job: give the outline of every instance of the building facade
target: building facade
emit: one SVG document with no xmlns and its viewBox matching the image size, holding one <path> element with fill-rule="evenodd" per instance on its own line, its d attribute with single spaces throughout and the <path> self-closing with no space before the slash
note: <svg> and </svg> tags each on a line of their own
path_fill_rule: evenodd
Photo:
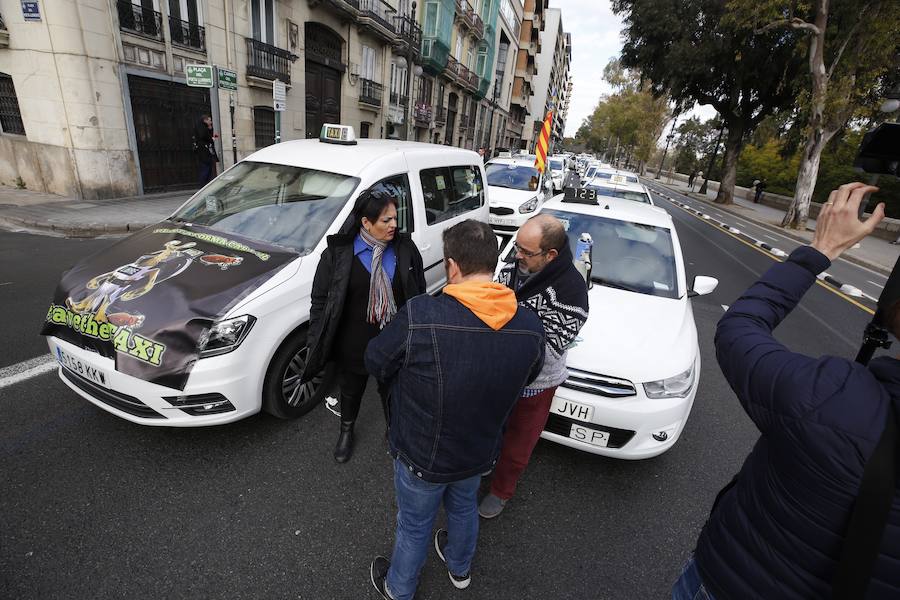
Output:
<svg viewBox="0 0 900 600">
<path fill-rule="evenodd" d="M 553 110 L 553 117 L 549 149 L 551 153 L 563 138 L 568 101 L 570 75 L 569 71 L 571 55 L 571 36 L 563 31 L 562 10 L 555 8 L 544 8 L 540 45 L 536 58 L 536 72 L 532 80 L 532 95 L 529 102 L 530 124 L 523 133 L 527 148 L 533 150 L 548 112 Z"/>
<path fill-rule="evenodd" d="M 212 116 L 221 170 L 274 141 L 318 136 L 323 122 L 352 124 L 360 137 L 408 139 L 466 147 L 521 146 L 520 131 L 527 113 L 526 94 L 517 88 L 522 39 L 526 37 L 535 56 L 537 32 L 522 22 L 525 12 L 520 0 L 369 0 L 40 0 L 38 15 L 24 13 L 20 0 L 0 0 L 0 183 L 91 199 L 195 188 L 199 164 L 191 139 L 203 115 Z M 236 73 L 236 90 L 187 86 L 187 65 L 211 65 Z M 284 111 L 274 111 L 273 81 L 285 83 Z"/>
</svg>

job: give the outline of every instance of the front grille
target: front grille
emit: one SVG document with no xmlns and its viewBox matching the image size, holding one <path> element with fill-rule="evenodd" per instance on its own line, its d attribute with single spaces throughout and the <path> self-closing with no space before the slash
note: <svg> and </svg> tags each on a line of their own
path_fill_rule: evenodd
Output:
<svg viewBox="0 0 900 600">
<path fill-rule="evenodd" d="M 562 387 L 611 398 L 623 398 L 637 395 L 634 384 L 627 380 L 603 375 L 577 369 L 569 368 L 569 376 L 561 385 Z"/>
<path fill-rule="evenodd" d="M 582 422 L 555 414 L 550 414 L 544 430 L 564 437 L 570 437 L 570 433 L 572 424 L 576 424 L 582 427 L 608 432 L 610 437 L 607 448 L 617 449 L 622 447 L 628 443 L 635 434 L 635 431 L 615 428 L 599 425 L 588 425 Z"/>
<path fill-rule="evenodd" d="M 74 385 L 95 399 L 105 404 L 134 416 L 151 419 L 162 419 L 166 418 L 136 398 L 128 395 L 101 387 L 86 379 L 63 368 L 62 372 L 64 377 Z"/>
<path fill-rule="evenodd" d="M 491 228 L 496 232 L 501 232 L 514 233 L 518 230 L 518 226 L 514 226 L 495 224 L 490 224 Z"/>
<path fill-rule="evenodd" d="M 510 208 L 504 207 L 490 207 L 489 209 L 490 213 L 495 215 L 502 216 L 514 214 L 514 210 Z"/>
</svg>

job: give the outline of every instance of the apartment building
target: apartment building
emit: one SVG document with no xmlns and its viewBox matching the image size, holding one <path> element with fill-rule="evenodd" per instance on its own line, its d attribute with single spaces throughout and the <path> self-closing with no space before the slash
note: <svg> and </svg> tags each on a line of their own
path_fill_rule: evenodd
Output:
<svg viewBox="0 0 900 600">
<path fill-rule="evenodd" d="M 540 36 L 540 45 L 536 58 L 536 71 L 532 79 L 532 94 L 529 101 L 530 119 L 522 134 L 528 148 L 533 150 L 548 111 L 553 110 L 553 118 L 549 148 L 552 153 L 556 144 L 562 140 L 565 127 L 565 116 L 568 99 L 569 70 L 571 55 L 571 36 L 563 31 L 562 10 L 555 8 L 546 8 L 543 12 L 542 30 Z"/>
</svg>

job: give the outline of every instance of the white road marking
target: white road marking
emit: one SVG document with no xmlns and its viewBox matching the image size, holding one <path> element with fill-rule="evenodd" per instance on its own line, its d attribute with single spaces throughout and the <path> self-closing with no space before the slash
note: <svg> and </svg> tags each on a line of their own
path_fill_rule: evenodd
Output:
<svg viewBox="0 0 900 600">
<path fill-rule="evenodd" d="M 772 236 L 765 234 L 763 234 L 763 236 L 773 241 L 779 241 L 778 239 Z"/>
<path fill-rule="evenodd" d="M 58 365 L 54 358 L 49 354 L 25 361 L 0 369 L 0 389 L 2 389 L 43 374 L 56 370 Z"/>
<path fill-rule="evenodd" d="M 866 280 L 867 282 L 868 283 L 880 289 L 883 289 L 883 285 L 880 284 L 872 281 L 870 280 Z"/>
</svg>

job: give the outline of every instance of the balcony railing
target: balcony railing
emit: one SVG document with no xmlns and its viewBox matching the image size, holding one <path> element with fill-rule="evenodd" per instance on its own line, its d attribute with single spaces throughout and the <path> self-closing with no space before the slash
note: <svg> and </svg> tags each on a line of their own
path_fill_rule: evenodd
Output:
<svg viewBox="0 0 900 600">
<path fill-rule="evenodd" d="M 160 40 L 163 40 L 162 19 L 162 14 L 156 11 L 132 4 L 129 0 L 118 0 L 117 7 L 120 29 L 140 35 Z"/>
<path fill-rule="evenodd" d="M 359 101 L 365 104 L 378 107 L 382 106 L 383 92 L 383 86 L 375 81 L 359 78 L 360 92 Z"/>
<path fill-rule="evenodd" d="M 434 109 L 433 116 L 434 120 L 437 125 L 442 125 L 446 123 L 446 119 L 447 115 L 446 107 L 442 106 L 439 106 Z"/>
<path fill-rule="evenodd" d="M 456 80 L 459 76 L 459 69 L 460 65 L 456 58 L 450 55 L 445 70 L 447 74 L 451 79 Z"/>
<path fill-rule="evenodd" d="M 422 103 L 415 103 L 413 116 L 416 126 L 423 127 L 428 127 L 432 119 L 433 111 L 432 106 Z"/>
<path fill-rule="evenodd" d="M 392 91 L 390 94 L 390 104 L 395 105 L 406 107 L 408 106 L 408 96 L 400 94 L 397 92 Z"/>
<path fill-rule="evenodd" d="M 6 28 L 5 24 L 3 20 L 2 14 L 0 14 L 0 30 L 6 30 Z"/>
<path fill-rule="evenodd" d="M 368 18 L 377 23 L 392 34 L 396 33 L 393 17 L 397 11 L 383 0 L 359 0 L 360 18 Z"/>
<path fill-rule="evenodd" d="M 299 57 L 287 51 L 251 38 L 246 38 L 248 55 L 247 71 L 248 75 L 270 80 L 281 80 L 289 85 L 291 81 L 291 63 Z"/>
<path fill-rule="evenodd" d="M 394 16 L 395 29 L 398 35 L 398 42 L 409 47 L 413 51 L 415 60 L 419 61 L 422 43 L 422 28 L 409 16 Z"/>
<path fill-rule="evenodd" d="M 185 46 L 205 52 L 205 30 L 202 26 L 175 18 L 170 15 L 169 20 L 170 34 L 173 43 Z"/>
<path fill-rule="evenodd" d="M 456 0 L 456 16 L 461 23 L 470 28 L 473 26 L 473 22 L 474 10 L 468 0 Z"/>
<path fill-rule="evenodd" d="M 484 23 L 481 17 L 477 13 L 473 13 L 472 18 L 472 33 L 479 39 L 484 39 Z"/>
</svg>

